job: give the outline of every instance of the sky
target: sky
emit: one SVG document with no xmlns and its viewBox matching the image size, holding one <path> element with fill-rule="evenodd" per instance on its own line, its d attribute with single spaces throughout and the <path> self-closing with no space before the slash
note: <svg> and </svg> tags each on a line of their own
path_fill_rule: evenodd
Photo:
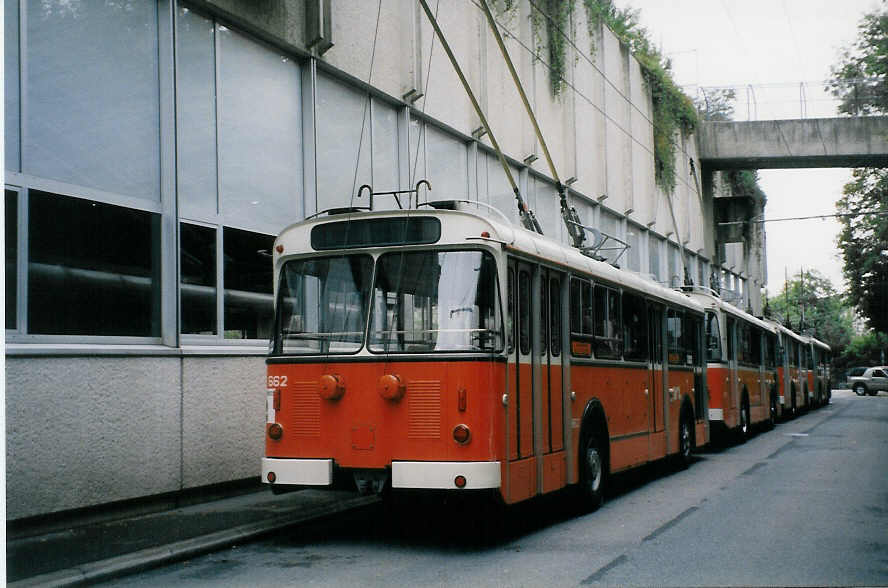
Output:
<svg viewBox="0 0 888 588">
<path fill-rule="evenodd" d="M 836 103 L 821 89 L 842 49 L 856 41 L 857 25 L 864 14 L 879 8 L 879 0 L 614 0 L 617 7 L 638 9 L 640 23 L 648 30 L 650 38 L 672 61 L 675 80 L 691 97 L 698 96 L 698 87 L 734 87 L 738 97 L 735 120 L 834 116 Z M 783 286 L 784 275 L 815 268 L 831 280 L 836 289 L 845 288 L 836 241 L 839 225 L 835 219 L 766 223 L 768 272 L 768 292 L 774 296 Z M 768 198 L 764 218 L 768 219 L 835 213 L 835 202 L 841 195 L 843 186 L 851 177 L 850 169 L 760 170 L 759 183 Z"/>
</svg>

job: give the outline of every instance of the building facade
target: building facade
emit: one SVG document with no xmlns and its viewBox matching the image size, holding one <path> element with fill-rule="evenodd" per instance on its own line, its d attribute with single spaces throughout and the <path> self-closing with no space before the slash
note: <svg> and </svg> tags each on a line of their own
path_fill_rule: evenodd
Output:
<svg viewBox="0 0 888 588">
<path fill-rule="evenodd" d="M 423 178 L 432 184 L 430 199 L 470 199 L 493 205 L 518 222 L 512 191 L 473 109 L 416 1 L 279 0 L 274 2 L 145 0 L 5 0 L 5 160 L 7 517 L 12 520 L 256 477 L 263 448 L 264 360 L 272 317 L 271 247 L 275 235 L 285 226 L 323 209 L 360 204 L 357 188 L 367 183 L 378 191 L 410 188 Z M 695 138 L 676 136 L 677 189 L 668 196 L 654 182 L 651 99 L 637 62 L 609 30 L 587 26 L 582 9 L 572 13 L 563 92 L 553 97 L 531 3 L 523 0 L 496 13 L 558 169 L 584 222 L 631 245 L 618 265 L 668 285 L 681 283 L 683 256 L 695 281 L 708 284 L 711 272 L 755 308 L 761 278 L 746 247 L 717 256 L 711 196 L 694 175 Z M 545 233 L 568 241 L 557 207 L 557 193 L 528 119 L 479 7 L 469 0 L 447 0 L 439 5 L 440 22 Z"/>
</svg>

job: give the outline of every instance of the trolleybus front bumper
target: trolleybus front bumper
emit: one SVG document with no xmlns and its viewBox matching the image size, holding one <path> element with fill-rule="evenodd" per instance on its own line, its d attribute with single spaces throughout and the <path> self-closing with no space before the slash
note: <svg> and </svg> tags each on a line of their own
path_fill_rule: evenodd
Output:
<svg viewBox="0 0 888 588">
<path fill-rule="evenodd" d="M 438 462 L 394 461 L 391 468 L 393 488 L 408 489 L 490 489 L 499 488 L 501 484 L 501 465 L 500 461 L 484 462 Z M 291 485 L 308 486 L 329 486 L 333 484 L 333 459 L 304 459 L 270 458 L 264 457 L 262 461 L 262 482 L 285 486 Z"/>
</svg>

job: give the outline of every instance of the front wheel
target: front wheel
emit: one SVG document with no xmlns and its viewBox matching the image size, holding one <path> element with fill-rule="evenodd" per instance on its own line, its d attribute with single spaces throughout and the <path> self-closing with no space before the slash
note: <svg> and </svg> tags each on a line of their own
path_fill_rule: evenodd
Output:
<svg viewBox="0 0 888 588">
<path fill-rule="evenodd" d="M 582 452 L 582 471 L 581 488 L 585 504 L 593 511 L 598 509 L 603 504 L 603 494 L 605 478 L 605 461 L 603 457 L 603 451 L 598 440 L 594 435 L 589 435 L 584 444 Z"/>
<path fill-rule="evenodd" d="M 864 396 L 866 393 L 866 389 L 864 385 L 860 383 L 856 384 L 855 384 L 854 388 L 853 388 L 856 395 L 860 396 Z"/>
</svg>

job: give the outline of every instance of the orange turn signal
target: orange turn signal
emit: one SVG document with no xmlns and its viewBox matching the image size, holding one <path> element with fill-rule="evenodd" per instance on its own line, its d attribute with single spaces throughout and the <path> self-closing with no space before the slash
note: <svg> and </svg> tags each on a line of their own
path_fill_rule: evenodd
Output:
<svg viewBox="0 0 888 588">
<path fill-rule="evenodd" d="M 406 387 L 398 375 L 390 374 L 386 374 L 381 376 L 378 382 L 377 390 L 380 395 L 387 400 L 392 401 L 398 401 L 403 397 L 406 391 Z"/>
<path fill-rule="evenodd" d="M 343 396 L 345 391 L 345 385 L 344 380 L 340 375 L 326 374 L 320 377 L 319 382 L 318 394 L 324 399 L 332 401 L 337 400 Z"/>
<path fill-rule="evenodd" d="M 466 478 L 462 475 L 457 475 L 454 480 L 455 486 L 459 488 L 463 488 L 465 487 L 467 482 Z"/>
<path fill-rule="evenodd" d="M 276 475 L 273 471 L 269 471 L 267 475 L 267 479 L 269 483 L 274 483 L 276 480 Z"/>
</svg>

